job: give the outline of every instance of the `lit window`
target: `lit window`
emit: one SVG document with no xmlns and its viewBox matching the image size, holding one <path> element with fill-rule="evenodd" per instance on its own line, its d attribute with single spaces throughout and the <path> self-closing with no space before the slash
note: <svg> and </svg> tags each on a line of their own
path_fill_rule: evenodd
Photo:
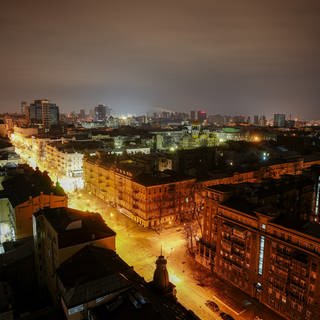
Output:
<svg viewBox="0 0 320 320">
<path fill-rule="evenodd" d="M 75 313 L 76 313 L 80 312 L 84 310 L 83 304 L 80 305 L 75 307 L 74 307 L 70 309 L 68 309 L 68 314 L 71 315 Z"/>
<path fill-rule="evenodd" d="M 258 274 L 261 275 L 263 274 L 263 268 L 264 256 L 264 252 L 265 238 L 266 237 L 262 236 L 260 238 L 260 242 L 259 259 L 258 270 Z"/>
<path fill-rule="evenodd" d="M 100 297 L 96 299 L 96 303 L 98 303 L 104 300 L 105 296 L 101 297 Z"/>
</svg>

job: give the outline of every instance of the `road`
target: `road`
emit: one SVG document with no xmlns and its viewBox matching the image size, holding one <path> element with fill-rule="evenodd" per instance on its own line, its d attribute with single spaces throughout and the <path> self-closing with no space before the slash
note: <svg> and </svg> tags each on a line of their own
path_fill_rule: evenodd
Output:
<svg viewBox="0 0 320 320">
<path fill-rule="evenodd" d="M 109 206 L 101 200 L 83 191 L 69 193 L 69 207 L 85 211 L 99 212 L 102 216 L 107 224 L 117 233 L 116 238 L 116 250 L 121 258 L 134 267 L 135 271 L 145 278 L 146 281 L 152 281 L 156 258 L 160 255 L 161 249 L 168 262 L 167 267 L 169 274 L 170 281 L 176 285 L 178 301 L 187 308 L 193 310 L 202 320 L 214 320 L 221 319 L 218 313 L 212 311 L 204 304 L 208 300 L 212 300 L 216 302 L 222 311 L 231 315 L 236 319 L 253 319 L 255 314 L 262 312 L 262 306 L 253 302 L 247 309 L 243 308 L 241 314 L 235 312 L 226 304 L 233 305 L 228 302 L 228 295 L 234 292 L 222 283 L 217 283 L 214 288 L 212 279 L 207 280 L 202 278 L 200 286 L 199 283 L 199 275 L 204 273 L 189 255 L 187 252 L 185 234 L 183 227 L 177 227 L 169 229 L 164 229 L 160 234 L 152 230 L 141 227 L 121 213 L 116 209 Z M 282 319 L 272 314 L 266 317 L 265 316 L 269 311 L 267 310 L 263 312 L 263 319 Z M 218 292 L 226 292 L 223 299 Z M 204 283 L 208 283 L 208 286 L 203 286 Z M 238 299 L 243 299 L 240 295 Z"/>
<path fill-rule="evenodd" d="M 184 230 L 180 228 L 176 228 L 164 230 L 159 234 L 152 230 L 141 227 L 115 209 L 107 205 L 102 201 L 82 191 L 81 193 L 75 193 L 69 194 L 69 207 L 81 210 L 99 212 L 102 216 L 107 224 L 117 233 L 116 238 L 116 251 L 128 264 L 134 266 L 135 271 L 144 277 L 146 281 L 152 281 L 156 258 L 160 255 L 161 245 L 163 254 L 168 260 L 167 268 L 169 273 L 170 281 L 176 285 L 178 301 L 188 308 L 193 310 L 200 318 L 205 320 L 220 319 L 217 315 L 205 306 L 205 303 L 212 294 L 208 294 L 208 288 L 203 288 L 197 285 L 197 281 L 193 276 L 192 261 L 186 253 Z"/>
</svg>

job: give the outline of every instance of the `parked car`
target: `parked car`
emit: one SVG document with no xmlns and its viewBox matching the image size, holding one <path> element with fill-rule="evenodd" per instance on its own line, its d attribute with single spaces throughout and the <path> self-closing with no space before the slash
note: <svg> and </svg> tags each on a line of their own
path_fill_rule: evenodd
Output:
<svg viewBox="0 0 320 320">
<path fill-rule="evenodd" d="M 220 316 L 223 320 L 234 320 L 234 318 L 230 315 L 223 312 L 222 313 L 221 311 Z"/>
<path fill-rule="evenodd" d="M 213 311 L 215 312 L 219 312 L 220 310 L 218 305 L 213 301 L 207 300 L 205 304 L 205 305 Z"/>
</svg>

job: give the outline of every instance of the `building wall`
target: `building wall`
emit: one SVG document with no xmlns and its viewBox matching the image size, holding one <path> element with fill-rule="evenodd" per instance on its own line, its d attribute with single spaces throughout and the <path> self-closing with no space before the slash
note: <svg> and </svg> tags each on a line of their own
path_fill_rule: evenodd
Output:
<svg viewBox="0 0 320 320">
<path fill-rule="evenodd" d="M 15 207 L 13 212 L 15 224 L 13 227 L 15 231 L 16 239 L 32 236 L 33 232 L 32 231 L 32 216 L 35 212 L 41 208 L 48 207 L 52 208 L 65 207 L 67 206 L 67 196 L 57 196 L 52 194 L 48 195 L 44 194 L 40 194 L 39 196 L 33 198 L 31 197 L 25 202 Z"/>
</svg>

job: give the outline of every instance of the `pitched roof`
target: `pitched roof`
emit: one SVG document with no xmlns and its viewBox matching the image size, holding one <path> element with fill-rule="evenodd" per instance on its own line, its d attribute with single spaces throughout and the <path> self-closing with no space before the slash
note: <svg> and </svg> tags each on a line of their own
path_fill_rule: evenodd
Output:
<svg viewBox="0 0 320 320">
<path fill-rule="evenodd" d="M 36 216 L 43 215 L 56 231 L 58 235 L 58 242 L 59 248 L 62 248 L 72 246 L 81 243 L 91 242 L 91 241 L 115 236 L 116 234 L 113 230 L 106 225 L 101 215 L 97 213 L 85 212 L 69 208 L 45 208 L 34 214 Z"/>
<path fill-rule="evenodd" d="M 140 279 L 130 266 L 125 263 L 114 251 L 89 245 L 79 251 L 74 255 L 63 263 L 57 270 L 57 274 L 64 288 L 63 294 L 63 298 L 68 308 L 99 298 L 112 293 L 127 289 Z"/>
</svg>

